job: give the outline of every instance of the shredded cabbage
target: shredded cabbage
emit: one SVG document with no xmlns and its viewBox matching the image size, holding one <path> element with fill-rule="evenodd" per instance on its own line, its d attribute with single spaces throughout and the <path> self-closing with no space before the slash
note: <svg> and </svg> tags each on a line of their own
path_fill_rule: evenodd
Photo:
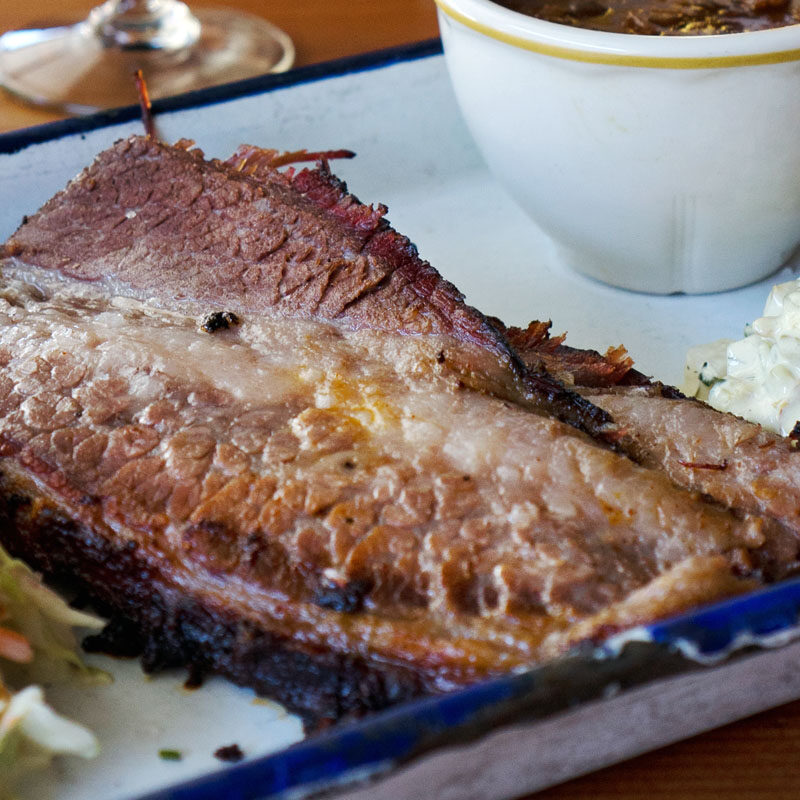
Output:
<svg viewBox="0 0 800 800">
<path fill-rule="evenodd" d="M 105 675 L 83 664 L 79 656 L 74 627 L 99 630 L 104 623 L 94 616 L 72 609 L 53 591 L 44 585 L 39 577 L 22 562 L 12 558 L 0 547 L 0 798 L 8 797 L 14 783 L 23 773 L 47 764 L 54 754 L 71 754 L 89 758 L 97 754 L 98 744 L 93 734 L 82 726 L 59 715 L 47 705 L 42 689 L 35 683 L 77 678 L 95 680 Z"/>
</svg>

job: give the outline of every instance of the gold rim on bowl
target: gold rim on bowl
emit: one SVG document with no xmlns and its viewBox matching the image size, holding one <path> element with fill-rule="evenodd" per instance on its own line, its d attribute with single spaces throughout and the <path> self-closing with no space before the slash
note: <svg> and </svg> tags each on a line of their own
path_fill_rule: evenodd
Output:
<svg viewBox="0 0 800 800">
<path fill-rule="evenodd" d="M 574 61 L 607 65 L 686 70 L 693 69 L 725 68 L 783 63 L 800 60 L 800 48 L 752 53 L 711 56 L 651 56 L 586 49 L 554 44 L 532 38 L 528 38 L 500 29 L 454 9 L 444 0 L 435 0 L 440 11 L 455 21 L 479 33 L 512 46 L 552 57 Z M 718 38 L 722 36 L 752 36 L 753 32 L 741 34 L 712 34 L 709 38 Z M 604 34 L 608 36 L 632 36 L 632 34 Z M 542 23 L 549 26 L 557 23 Z"/>
</svg>

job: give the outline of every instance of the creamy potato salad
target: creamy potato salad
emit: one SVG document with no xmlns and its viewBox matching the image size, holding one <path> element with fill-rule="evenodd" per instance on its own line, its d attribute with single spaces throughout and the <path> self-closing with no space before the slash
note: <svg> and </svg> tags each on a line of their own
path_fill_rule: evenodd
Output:
<svg viewBox="0 0 800 800">
<path fill-rule="evenodd" d="M 800 279 L 774 286 L 767 299 L 762 317 L 745 326 L 744 337 L 738 340 L 721 340 L 692 348 L 688 351 L 683 388 L 684 393 L 705 400 L 714 408 L 735 414 L 784 435 L 790 434 L 800 418 Z"/>
</svg>

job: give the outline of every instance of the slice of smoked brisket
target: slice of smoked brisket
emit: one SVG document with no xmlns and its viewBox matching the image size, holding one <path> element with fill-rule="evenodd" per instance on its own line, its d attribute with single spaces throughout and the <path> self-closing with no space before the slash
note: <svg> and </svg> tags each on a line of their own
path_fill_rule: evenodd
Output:
<svg viewBox="0 0 800 800">
<path fill-rule="evenodd" d="M 465 304 L 463 295 L 418 256 L 417 248 L 384 220 L 385 206 L 364 206 L 322 162 L 317 168 L 283 173 L 274 166 L 284 161 L 274 152 L 244 146 L 226 162 L 207 162 L 188 140 L 172 148 L 147 137 L 121 141 L 98 157 L 94 164 L 18 229 L 6 245 L 6 252 L 22 261 L 82 280 L 98 280 L 109 274 L 132 289 L 146 294 L 152 291 L 208 303 L 243 314 L 265 312 L 340 321 L 352 328 L 369 328 L 411 334 L 447 334 L 462 346 L 443 353 L 465 382 L 563 420 L 601 441 L 616 441 L 608 415 L 559 383 L 545 371 L 527 369 L 497 329 L 477 310 Z M 191 253 L 191 268 L 180 269 L 185 253 Z"/>
<path fill-rule="evenodd" d="M 111 632 L 134 631 L 147 669 L 187 664 L 195 673 L 217 672 L 274 697 L 319 725 L 424 693 L 443 691 L 554 657 L 572 645 L 754 587 L 771 565 L 795 563 L 798 536 L 777 518 L 741 512 L 676 486 L 664 470 L 645 468 L 606 444 L 621 441 L 608 415 L 549 375 L 562 344 L 525 367 L 533 342 L 474 311 L 384 220 L 385 209 L 366 207 L 351 197 L 325 167 L 282 173 L 270 151 L 242 150 L 227 163 L 204 161 L 200 152 L 137 138 L 117 143 L 25 223 L 5 246 L 0 291 L 0 456 L 3 544 L 51 575 L 70 578 L 117 619 Z M 624 357 L 616 356 L 611 374 L 631 374 Z"/>
<path fill-rule="evenodd" d="M 504 329 L 508 340 L 526 364 L 544 368 L 610 414 L 624 433 L 638 462 L 648 467 L 662 470 L 678 485 L 704 494 L 725 505 L 747 513 L 769 516 L 800 537 L 800 456 L 795 442 L 733 415 L 717 411 L 703 402 L 683 396 L 676 388 L 651 380 L 633 368 L 633 362 L 622 347 L 612 348 L 603 356 L 595 351 L 571 348 L 563 343 L 566 336 L 549 337 L 550 323 L 532 322 L 527 329 L 513 328 Z M 787 549 L 781 551 L 773 561 L 762 565 L 771 579 L 782 577 L 797 569 L 797 558 L 793 554 L 791 540 L 786 539 Z"/>
</svg>

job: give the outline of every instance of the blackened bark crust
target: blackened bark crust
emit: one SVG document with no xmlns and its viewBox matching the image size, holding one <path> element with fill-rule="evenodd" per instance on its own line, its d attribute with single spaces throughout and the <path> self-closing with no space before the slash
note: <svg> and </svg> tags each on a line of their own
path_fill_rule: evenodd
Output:
<svg viewBox="0 0 800 800">
<path fill-rule="evenodd" d="M 15 557 L 21 558 L 50 578 L 75 589 L 111 620 L 107 629 L 100 636 L 89 637 L 87 649 L 128 656 L 140 655 L 143 668 L 149 672 L 178 667 L 188 667 L 191 676 L 218 674 L 282 704 L 302 717 L 307 729 L 316 729 L 425 694 L 431 690 L 412 671 L 394 666 L 375 666 L 356 656 L 301 650 L 247 620 L 239 620 L 219 609 L 209 608 L 175 587 L 133 547 L 117 545 L 77 524 L 46 503 L 19 490 L 8 476 L 0 472 L 0 543 Z"/>
</svg>

